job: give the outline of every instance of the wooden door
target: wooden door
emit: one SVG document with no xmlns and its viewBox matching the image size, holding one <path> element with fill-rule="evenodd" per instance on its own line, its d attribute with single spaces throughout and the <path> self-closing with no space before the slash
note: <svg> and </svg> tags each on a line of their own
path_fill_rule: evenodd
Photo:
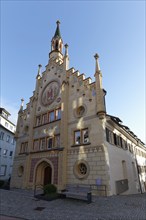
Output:
<svg viewBox="0 0 146 220">
<path fill-rule="evenodd" d="M 44 185 L 51 184 L 52 176 L 52 168 L 49 166 L 47 166 L 44 170 Z"/>
</svg>

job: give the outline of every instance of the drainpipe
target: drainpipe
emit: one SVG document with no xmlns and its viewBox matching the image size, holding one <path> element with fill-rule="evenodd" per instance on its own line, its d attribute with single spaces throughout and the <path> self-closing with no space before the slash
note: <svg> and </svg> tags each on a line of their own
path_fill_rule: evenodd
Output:
<svg viewBox="0 0 146 220">
<path fill-rule="evenodd" d="M 142 190 L 141 182 L 140 179 L 138 165 L 136 155 L 135 153 L 135 159 L 137 171 L 139 184 L 141 195 L 143 193 Z M 138 143 L 137 141 L 137 145 L 138 147 Z"/>
</svg>

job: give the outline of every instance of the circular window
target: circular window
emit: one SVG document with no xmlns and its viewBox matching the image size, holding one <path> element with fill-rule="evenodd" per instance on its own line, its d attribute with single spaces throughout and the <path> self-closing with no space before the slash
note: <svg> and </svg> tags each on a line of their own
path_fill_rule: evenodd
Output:
<svg viewBox="0 0 146 220">
<path fill-rule="evenodd" d="M 77 161 L 74 166 L 74 174 L 78 179 L 82 179 L 87 178 L 87 177 L 89 174 L 89 166 L 87 162 L 83 160 L 79 161 Z"/>
<path fill-rule="evenodd" d="M 84 163 L 80 163 L 78 166 L 78 172 L 79 174 L 84 176 L 85 174 L 86 176 L 87 171 L 87 167 Z"/>
<path fill-rule="evenodd" d="M 18 172 L 18 176 L 21 177 L 22 176 L 24 171 L 24 167 L 21 165 L 20 167 L 19 165 Z"/>
<path fill-rule="evenodd" d="M 85 106 L 81 105 L 82 106 L 77 107 L 75 111 L 75 116 L 77 117 L 81 117 L 85 114 L 86 110 Z"/>
</svg>

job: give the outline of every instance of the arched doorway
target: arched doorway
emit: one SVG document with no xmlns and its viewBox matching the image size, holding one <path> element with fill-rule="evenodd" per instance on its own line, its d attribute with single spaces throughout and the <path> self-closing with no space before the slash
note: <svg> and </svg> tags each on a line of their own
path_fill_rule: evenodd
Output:
<svg viewBox="0 0 146 220">
<path fill-rule="evenodd" d="M 51 163 L 44 161 L 42 161 L 38 164 L 37 165 L 35 171 L 35 185 L 45 185 L 53 183 L 53 171 L 52 164 L 49 164 Z"/>
<path fill-rule="evenodd" d="M 52 180 L 52 168 L 50 166 L 46 166 L 48 167 L 45 167 L 44 172 L 44 185 L 51 184 Z"/>
</svg>

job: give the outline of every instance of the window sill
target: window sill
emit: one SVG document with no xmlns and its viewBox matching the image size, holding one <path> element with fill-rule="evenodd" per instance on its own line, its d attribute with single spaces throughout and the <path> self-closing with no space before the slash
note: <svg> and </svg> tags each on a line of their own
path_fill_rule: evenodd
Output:
<svg viewBox="0 0 146 220">
<path fill-rule="evenodd" d="M 54 151 L 63 151 L 64 148 L 63 147 L 59 147 L 57 148 L 50 148 L 43 150 L 31 151 L 30 154 L 36 153 L 40 153 Z"/>
<path fill-rule="evenodd" d="M 26 152 L 21 152 L 23 153 L 19 153 L 19 155 L 28 155 L 30 153 Z"/>
<path fill-rule="evenodd" d="M 75 144 L 70 147 L 77 147 L 89 145 L 92 143 L 89 142 L 87 143 Z"/>
<path fill-rule="evenodd" d="M 58 119 L 48 122 L 46 122 L 46 123 L 34 126 L 34 128 L 36 128 L 49 124 L 60 121 L 62 119 Z"/>
</svg>

